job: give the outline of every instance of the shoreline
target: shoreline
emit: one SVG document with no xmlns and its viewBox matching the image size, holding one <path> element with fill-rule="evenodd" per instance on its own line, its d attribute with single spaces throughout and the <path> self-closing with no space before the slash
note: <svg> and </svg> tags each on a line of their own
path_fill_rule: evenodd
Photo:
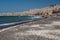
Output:
<svg viewBox="0 0 60 40">
<path fill-rule="evenodd" d="M 4 40 L 2 39 L 9 40 L 16 40 L 21 39 L 22 40 L 27 39 L 28 40 L 35 39 L 44 40 L 44 39 L 47 40 L 60 40 L 60 31 L 59 33 L 60 29 L 60 16 L 59 18 L 57 17 L 51 17 L 43 20 L 39 20 L 27 23 L 19 24 L 20 25 L 13 26 L 0 30 L 0 37 L 1 35 L 0 39 Z M 39 38 L 40 38 L 41 39 L 39 39 Z"/>
<path fill-rule="evenodd" d="M 45 18 L 41 19 L 37 19 L 25 21 L 17 22 L 13 23 L 9 25 L 0 26 L 0 29 L 2 29 L 14 26 L 23 24 L 36 21 L 41 20 L 47 19 Z"/>
<path fill-rule="evenodd" d="M 26 23 L 30 23 L 31 22 L 41 21 L 41 22 L 45 20 L 48 21 L 48 20 L 50 21 L 53 21 L 53 19 L 49 20 L 51 17 L 48 17 L 48 18 L 43 18 L 43 19 L 29 20 L 29 21 L 21 21 L 21 22 L 16 22 L 14 24 L 11 25 L 7 25 L 7 26 L 0 26 L 0 29 L 9 28 L 9 27 L 16 26 L 16 25 L 26 24 Z M 58 17 L 52 17 L 53 18 L 55 19 L 55 21 L 60 18 L 59 16 Z M 45 22 L 41 24 L 43 24 L 48 22 Z M 57 18 L 57 19 L 54 18 Z M 58 21 L 59 21 L 59 20 Z"/>
</svg>

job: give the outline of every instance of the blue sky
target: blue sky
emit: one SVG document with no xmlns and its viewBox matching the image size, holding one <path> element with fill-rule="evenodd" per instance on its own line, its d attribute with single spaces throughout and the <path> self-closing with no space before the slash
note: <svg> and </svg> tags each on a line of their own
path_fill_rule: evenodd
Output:
<svg viewBox="0 0 60 40">
<path fill-rule="evenodd" d="M 25 11 L 30 9 L 39 8 L 47 6 L 51 4 L 60 4 L 60 0 L 0 0 L 0 12 L 18 12 Z"/>
</svg>

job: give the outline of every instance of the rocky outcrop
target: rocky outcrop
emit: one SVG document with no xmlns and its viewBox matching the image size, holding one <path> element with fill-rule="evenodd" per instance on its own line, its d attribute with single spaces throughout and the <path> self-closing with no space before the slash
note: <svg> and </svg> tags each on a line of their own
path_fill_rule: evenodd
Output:
<svg viewBox="0 0 60 40">
<path fill-rule="evenodd" d="M 37 9 L 38 8 L 27 11 L 21 12 L 9 13 L 0 13 L 0 16 L 17 16 L 30 15 L 39 15 L 46 16 L 59 15 L 60 17 L 60 4 L 53 4 L 55 5 L 51 5 L 43 8 Z"/>
<path fill-rule="evenodd" d="M 52 5 L 39 9 L 35 9 L 23 12 L 29 15 L 33 15 L 31 14 L 35 15 L 39 15 L 46 16 L 51 16 L 57 14 L 59 15 L 60 13 L 60 5 L 54 4 L 56 5 Z"/>
</svg>

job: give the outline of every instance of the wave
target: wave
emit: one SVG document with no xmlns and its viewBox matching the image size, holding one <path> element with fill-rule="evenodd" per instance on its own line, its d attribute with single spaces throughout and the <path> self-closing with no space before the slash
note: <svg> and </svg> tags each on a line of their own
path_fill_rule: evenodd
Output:
<svg viewBox="0 0 60 40">
<path fill-rule="evenodd" d="M 9 27 L 12 26 L 19 24 L 21 24 L 32 21 L 37 20 L 44 19 L 46 17 L 38 16 L 33 16 L 31 20 L 19 21 L 18 22 L 6 23 L 0 24 L 0 29 L 3 28 Z"/>
<path fill-rule="evenodd" d="M 0 24 L 0 26 L 3 26 L 12 25 L 16 23 L 2 23 L 4 24 Z"/>
</svg>

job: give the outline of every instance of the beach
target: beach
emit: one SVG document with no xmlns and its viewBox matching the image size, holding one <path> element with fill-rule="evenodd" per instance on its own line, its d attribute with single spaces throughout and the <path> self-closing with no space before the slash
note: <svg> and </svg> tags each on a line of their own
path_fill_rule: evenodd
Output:
<svg viewBox="0 0 60 40">
<path fill-rule="evenodd" d="M 3 29 L 0 30 L 0 40 L 60 40 L 60 17 L 49 17 L 49 18 L 42 20 L 34 21 L 21 24 L 10 27 Z"/>
<path fill-rule="evenodd" d="M 0 40 L 60 40 L 60 0 L 0 0 Z"/>
</svg>

